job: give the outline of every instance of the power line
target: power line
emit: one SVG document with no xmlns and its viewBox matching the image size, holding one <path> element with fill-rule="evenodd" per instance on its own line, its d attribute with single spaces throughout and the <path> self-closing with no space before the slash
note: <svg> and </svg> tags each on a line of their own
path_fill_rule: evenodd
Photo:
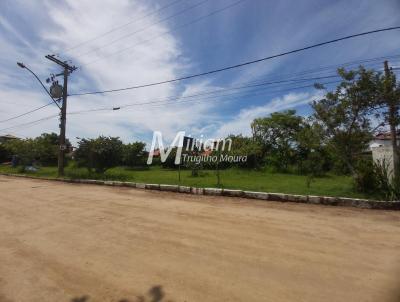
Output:
<svg viewBox="0 0 400 302">
<path fill-rule="evenodd" d="M 334 78 L 340 77 L 337 75 L 328 75 L 330 76 L 325 76 L 309 78 L 305 78 L 282 80 L 278 81 L 264 82 L 252 84 L 235 86 L 234 87 L 224 88 L 203 92 L 198 93 L 185 96 L 177 97 L 173 97 L 156 100 L 151 101 L 147 101 L 139 103 L 127 104 L 112 106 L 121 109 L 129 107 L 145 105 L 163 103 L 170 101 L 174 101 L 184 99 L 203 96 L 208 95 L 212 95 L 208 97 L 216 97 L 227 96 L 244 93 L 240 91 L 235 93 L 227 94 L 219 94 L 217 93 L 235 90 L 239 90 L 258 87 L 262 86 L 266 86 L 275 84 L 290 83 L 290 82 L 299 83 L 307 81 Z M 101 108 L 98 108 L 79 111 L 82 112 L 86 112 L 105 111 L 114 110 L 110 107 L 105 107 Z M 265 87 L 260 89 L 254 89 L 253 91 L 263 90 L 267 89 Z M 68 113 L 71 114 L 76 114 L 74 113 Z M 166 104 L 171 104 L 170 102 Z"/>
<path fill-rule="evenodd" d="M 222 102 L 232 101 L 237 100 L 243 99 L 243 97 L 271 94 L 273 95 L 278 93 L 300 89 L 314 87 L 313 83 L 312 85 L 306 85 L 274 90 L 273 91 L 269 90 L 265 92 L 266 88 L 254 89 L 250 91 L 244 92 L 235 93 L 223 95 L 212 95 L 207 97 L 199 98 L 191 100 L 181 100 L 183 99 L 197 96 L 202 94 L 195 94 L 188 96 L 176 98 L 177 102 L 171 103 L 165 102 L 172 99 L 168 99 L 157 101 L 153 101 L 144 103 L 140 103 L 128 105 L 123 105 L 120 107 L 116 107 L 119 109 L 129 107 L 136 105 L 144 107 L 142 106 L 150 105 L 151 107 L 155 107 L 177 105 L 184 103 L 194 103 L 203 102 L 215 98 L 219 98 L 225 96 L 239 95 L 239 96 L 223 99 L 215 99 L 215 101 Z M 53 115 L 41 119 L 32 121 L 30 122 L 12 126 L 4 129 L 0 129 L 0 132 L 5 130 L 34 125 L 58 116 L 59 115 Z M 98 109 L 94 109 L 77 111 L 68 113 L 68 115 L 75 115 L 89 113 L 99 111 L 111 111 L 116 108 L 100 108 Z M 331 81 L 322 83 L 320 84 L 324 85 L 328 85 L 340 82 L 340 80 Z M 295 81 L 299 81 L 310 80 L 312 79 L 292 79 Z M 327 76 L 325 77 L 319 77 L 322 78 L 328 78 L 334 76 Z M 278 88 L 277 86 L 272 88 Z"/>
<path fill-rule="evenodd" d="M 57 117 L 60 115 L 56 114 L 58 115 L 53 115 L 45 117 L 40 119 L 25 123 L 16 125 L 9 127 L 1 129 L 0 128 L 0 132 L 2 132 L 11 129 L 18 128 L 22 126 L 27 126 L 32 125 L 36 123 L 45 121 L 51 119 L 55 117 Z"/>
<path fill-rule="evenodd" d="M 278 93 L 295 90 L 314 87 L 314 84 L 310 85 L 306 85 L 281 89 L 270 91 L 258 93 L 257 92 L 266 90 L 267 88 L 255 89 L 249 93 L 235 97 L 227 99 L 217 99 L 217 101 L 225 102 L 226 101 L 231 101 L 240 99 L 244 97 L 251 96 L 263 95 L 273 93 Z M 166 103 L 164 99 L 164 101 L 156 101 L 144 103 L 139 103 L 135 105 L 140 106 L 150 105 L 153 107 L 158 107 L 168 105 L 173 105 L 185 103 L 189 103 L 202 102 L 216 97 L 227 96 L 231 96 L 236 94 L 240 94 L 242 92 L 225 95 L 213 95 L 203 98 L 196 99 L 192 100 L 183 100 L 172 103 Z M 53 115 L 37 120 L 3 129 L 0 129 L 0 132 L 5 130 L 17 128 L 38 123 L 59 116 L 57 115 Z M 99 108 L 101 109 L 82 110 L 68 113 L 68 115 L 75 115 L 94 112 L 99 111 L 113 111 L 115 108 Z M 331 81 L 322 83 L 320 84 L 324 85 L 328 85 L 338 83 L 340 82 L 340 80 Z M 117 107 L 118 109 L 133 106 L 131 105 Z M 328 76 L 326 77 L 320 77 L 323 78 L 328 78 L 334 76 Z M 176 98 L 179 100 L 185 97 L 180 97 L 182 98 Z M 188 97 L 192 97 L 197 95 L 187 96 Z M 298 79 L 301 80 L 307 80 L 305 79 Z"/>
<path fill-rule="evenodd" d="M 302 82 L 306 81 L 324 79 L 334 78 L 341 77 L 338 75 L 330 75 L 328 76 L 323 76 L 311 78 L 307 78 L 293 79 L 271 82 L 266 82 L 248 85 L 239 86 L 228 88 L 224 88 L 180 97 L 165 98 L 160 100 L 138 103 L 121 105 L 111 107 L 107 107 L 92 109 L 71 112 L 68 114 L 78 114 L 102 111 L 110 111 L 115 110 L 115 107 L 119 109 L 136 106 L 148 105 L 152 105 L 155 107 L 165 105 L 173 105 L 182 103 L 193 102 L 197 102 L 218 97 L 222 97 L 235 95 L 239 95 L 247 92 L 239 92 L 227 94 L 220 94 L 212 95 L 209 94 L 213 94 L 225 91 L 245 89 L 249 88 L 262 86 L 267 85 L 291 82 Z M 314 87 L 314 84 L 297 87 L 294 87 L 286 89 L 280 89 L 267 92 L 279 92 L 310 87 Z M 211 95 L 209 96 L 193 100 L 183 101 L 179 100 L 201 96 L 205 96 L 204 95 Z M 340 80 L 336 80 L 334 81 L 326 82 L 320 84 L 327 85 L 332 84 L 340 82 Z M 263 88 L 250 90 L 250 92 L 263 91 L 270 88 Z M 253 93 L 240 96 L 240 97 L 252 95 L 260 95 L 260 93 L 256 94 Z M 170 104 L 168 101 L 176 101 Z"/>
<path fill-rule="evenodd" d="M 28 126 L 35 124 L 54 118 L 59 115 L 52 115 L 40 119 L 21 124 L 16 125 L 6 128 L 0 129 L 0 132 L 11 129 Z M 277 90 L 272 92 L 281 92 L 312 87 L 314 85 L 303 85 L 305 86 L 300 86 Z M 74 115 L 93 112 L 98 111 L 104 111 L 108 109 L 93 109 L 91 110 L 86 110 L 71 112 L 67 114 Z M 175 102 L 174 104 L 194 102 L 202 102 L 203 100 L 212 98 L 216 96 L 209 96 L 208 98 L 189 100 L 179 102 Z M 253 93 L 247 93 L 245 96 L 261 95 L 266 93 L 254 93 L 261 90 L 266 90 L 265 89 L 260 89 L 252 91 Z M 136 104 L 141 106 L 146 105 L 153 105 L 155 104 L 150 102 L 146 103 Z M 338 82 L 339 81 L 331 81 L 329 82 L 321 83 L 326 85 Z M 238 97 L 229 99 L 229 101 L 233 100 L 238 99 L 243 96 Z M 171 105 L 166 103 L 164 104 L 158 104 L 158 106 L 163 105 Z M 227 99 L 220 101 L 228 101 Z M 111 108 L 107 110 L 111 110 Z"/>
<path fill-rule="evenodd" d="M 0 123 L 2 123 L 10 121 L 21 117 L 32 113 L 44 108 L 53 104 L 53 102 L 51 102 L 47 104 L 33 109 L 24 113 L 8 118 L 4 120 L 1 120 Z"/>
<path fill-rule="evenodd" d="M 139 45 L 144 44 L 151 41 L 155 39 L 163 36 L 176 30 L 180 28 L 187 27 L 196 23 L 204 19 L 212 16 L 222 12 L 235 6 L 246 0 L 240 0 L 235 2 L 202 16 L 191 21 L 183 24 L 181 24 L 173 28 L 158 35 L 156 35 L 151 38 L 132 45 L 122 49 L 118 51 L 102 57 L 84 64 L 80 65 L 80 69 L 84 66 L 90 65 L 96 62 L 112 56 L 114 56 L 125 51 L 133 48 Z"/>
<path fill-rule="evenodd" d="M 338 69 L 337 68 L 349 66 L 358 64 L 359 65 L 363 64 L 364 65 L 372 63 L 373 65 L 377 64 L 381 65 L 381 61 L 383 60 L 396 59 L 400 58 L 400 54 L 397 55 L 385 56 L 376 57 L 367 59 L 359 60 L 348 61 L 343 63 L 337 64 L 328 65 L 320 67 L 308 69 L 293 73 L 290 73 L 290 75 L 302 75 L 319 72 L 328 71 L 332 68 Z M 270 75 L 269 77 L 266 78 L 270 78 Z"/>
<path fill-rule="evenodd" d="M 399 58 L 400 55 L 393 55 L 391 56 L 384 56 L 372 58 L 361 60 L 350 61 L 343 63 L 334 65 L 330 65 L 312 69 L 304 70 L 299 72 L 288 74 L 282 74 L 277 77 L 279 79 L 286 75 L 297 76 L 323 71 L 328 71 L 332 68 L 336 68 L 341 67 L 358 64 L 375 62 L 376 61 L 387 59 L 392 59 Z M 282 83 L 287 82 L 295 82 L 301 79 L 290 79 L 290 77 L 286 80 L 279 80 L 272 82 L 265 82 L 266 78 L 262 81 L 259 80 L 242 83 L 243 86 L 239 86 L 223 88 L 199 93 L 186 96 L 179 96 L 162 99 L 164 101 L 181 99 L 190 98 L 198 96 L 206 95 L 223 91 L 236 90 L 244 88 L 251 87 L 251 84 L 258 85 L 266 85 Z M 1 123 L 16 119 L 35 112 L 52 104 L 51 102 L 43 106 L 38 107 L 26 112 L 1 121 L 0 122 Z M 135 106 L 142 103 L 136 103 L 132 104 L 127 104 L 116 106 L 122 108 L 133 106 Z M 96 111 L 113 110 L 109 107 L 102 107 L 104 108 L 93 109 L 91 110 Z M 316 77 L 307 80 L 321 79 L 324 77 Z M 391 68 L 395 70 L 399 68 Z"/>
<path fill-rule="evenodd" d="M 138 19 L 132 20 L 126 23 L 116 27 L 106 32 L 83 42 L 77 44 L 73 46 L 66 49 L 65 52 L 67 52 L 80 47 L 94 41 L 99 39 L 109 34 L 129 25 L 135 23 L 159 12 L 178 3 L 184 1 L 182 0 L 176 0 L 169 3 L 150 13 L 145 15 Z"/>
<path fill-rule="evenodd" d="M 146 84 L 128 87 L 123 88 L 81 93 L 71 94 L 70 96 L 101 94 L 122 91 L 147 87 L 180 81 L 203 76 L 217 73 L 261 62 L 275 58 L 285 56 L 291 54 L 326 45 L 353 38 L 372 34 L 380 32 L 384 32 L 389 31 L 400 29 L 400 25 L 395 27 L 391 27 L 374 30 L 356 34 L 350 35 L 343 37 L 319 43 L 308 46 L 285 52 L 250 61 L 226 67 L 200 73 L 186 76 L 169 80 Z"/>
<path fill-rule="evenodd" d="M 143 106 L 150 105 L 151 107 L 170 106 L 184 103 L 188 103 L 203 102 L 209 100 L 213 100 L 214 98 L 229 97 L 237 95 L 241 95 L 239 96 L 227 99 L 217 99 L 214 101 L 228 101 L 240 99 L 244 97 L 262 95 L 273 93 L 278 93 L 300 89 L 314 87 L 314 84 L 310 85 L 305 85 L 301 86 L 288 88 L 284 89 L 273 90 L 273 91 L 269 90 L 265 92 L 266 88 L 255 89 L 247 92 L 234 93 L 222 95 L 213 95 L 206 97 L 190 100 L 185 100 L 177 99 L 177 101 L 170 103 L 162 101 L 143 103 L 135 104 L 138 106 Z M 109 109 L 104 108 L 102 109 L 98 109 L 86 110 L 71 112 L 68 114 L 79 114 L 95 112 L 102 111 L 110 111 L 113 109 L 109 108 Z M 341 81 L 335 80 L 337 81 L 331 81 L 322 83 L 323 85 L 327 85 L 340 82 Z M 132 106 L 122 106 L 120 109 Z M 273 88 L 278 88 L 277 86 Z"/>
<path fill-rule="evenodd" d="M 107 47 L 115 43 L 132 36 L 158 24 L 162 23 L 171 19 L 186 12 L 199 6 L 209 1 L 210 0 L 203 0 L 199 2 L 182 10 L 178 11 L 178 12 L 171 15 L 149 25 L 135 31 L 122 36 L 108 43 L 90 50 L 77 56 L 74 58 L 78 58 L 97 51 L 105 47 Z"/>
</svg>

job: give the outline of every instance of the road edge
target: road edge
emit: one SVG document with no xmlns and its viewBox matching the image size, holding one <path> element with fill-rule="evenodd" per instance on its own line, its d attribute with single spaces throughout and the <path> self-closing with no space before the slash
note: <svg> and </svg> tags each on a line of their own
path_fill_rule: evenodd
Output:
<svg viewBox="0 0 400 302">
<path fill-rule="evenodd" d="M 396 210 L 400 210 L 400 201 L 383 201 L 342 197 L 317 196 L 311 195 L 299 195 L 268 192 L 259 192 L 242 190 L 213 188 L 204 188 L 175 185 L 161 184 L 151 184 L 117 181 L 108 181 L 88 179 L 74 179 L 58 178 L 38 177 L 24 174 L 0 173 L 0 175 L 53 181 L 59 181 L 69 183 L 89 184 L 122 187 L 126 187 L 139 189 L 163 191 L 190 194 L 199 195 L 237 197 L 267 201 L 273 201 L 301 203 L 334 206 L 351 207 L 367 209 Z"/>
</svg>

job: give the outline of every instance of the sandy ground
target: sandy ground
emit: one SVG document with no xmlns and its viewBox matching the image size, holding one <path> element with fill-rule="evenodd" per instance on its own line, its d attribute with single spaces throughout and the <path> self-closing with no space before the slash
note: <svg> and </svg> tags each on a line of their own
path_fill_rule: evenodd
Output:
<svg viewBox="0 0 400 302">
<path fill-rule="evenodd" d="M 231 198 L 211 197 L 97 186 L 69 184 L 0 176 L 0 302 L 66 301 L 83 302 L 108 301 L 152 302 L 161 301 L 325 301 L 380 301 L 400 301 L 400 212 L 366 210 L 298 204 L 268 202 Z"/>
</svg>

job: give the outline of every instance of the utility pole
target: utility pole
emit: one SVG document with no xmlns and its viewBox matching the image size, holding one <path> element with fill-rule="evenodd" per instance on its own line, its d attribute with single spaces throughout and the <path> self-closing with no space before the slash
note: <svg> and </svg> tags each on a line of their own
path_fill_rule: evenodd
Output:
<svg viewBox="0 0 400 302">
<path fill-rule="evenodd" d="M 76 70 L 76 66 L 71 66 L 66 62 L 64 62 L 58 59 L 53 55 L 47 55 L 46 58 L 52 61 L 60 66 L 65 70 L 59 75 L 63 75 L 64 79 L 62 98 L 62 103 L 60 115 L 60 132 L 59 141 L 58 164 L 58 176 L 64 176 L 65 150 L 66 152 L 66 117 L 67 107 L 68 85 L 68 78 L 69 74 Z"/>
<path fill-rule="evenodd" d="M 385 100 L 388 105 L 388 120 L 390 127 L 391 141 L 392 145 L 393 159 L 393 176 L 398 178 L 399 174 L 399 158 L 397 142 L 397 133 L 396 128 L 398 121 L 397 107 L 396 100 L 393 90 L 394 89 L 393 76 L 389 68 L 388 61 L 384 61 L 385 81 Z"/>
</svg>

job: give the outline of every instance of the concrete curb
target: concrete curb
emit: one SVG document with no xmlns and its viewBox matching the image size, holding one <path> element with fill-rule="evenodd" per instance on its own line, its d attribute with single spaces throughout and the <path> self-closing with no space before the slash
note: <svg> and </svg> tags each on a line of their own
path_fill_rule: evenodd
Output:
<svg viewBox="0 0 400 302">
<path fill-rule="evenodd" d="M 190 194 L 191 192 L 191 187 L 185 186 L 177 186 L 179 187 L 178 192 L 182 193 L 186 193 Z"/>
<path fill-rule="evenodd" d="M 244 191 L 240 190 L 228 189 L 223 189 L 222 194 L 223 196 L 236 197 L 243 197 L 244 195 Z"/>
<path fill-rule="evenodd" d="M 177 185 L 172 185 L 160 184 L 159 187 L 160 191 L 178 192 L 179 192 L 179 186 Z"/>
<path fill-rule="evenodd" d="M 300 195 L 276 193 L 247 191 L 229 189 L 211 188 L 201 188 L 175 185 L 159 184 L 149 184 L 128 182 L 116 181 L 109 181 L 86 179 L 68 179 L 37 177 L 29 175 L 21 174 L 0 173 L 0 175 L 54 181 L 58 181 L 70 183 L 89 184 L 122 187 L 127 187 L 141 189 L 191 194 L 198 195 L 218 196 L 239 197 L 261 200 L 270 201 L 291 202 L 313 204 L 334 206 L 353 207 L 367 209 L 396 210 L 400 210 L 400 201 L 381 201 L 365 199 L 361 199 L 341 197 L 316 196 L 310 195 Z"/>
<path fill-rule="evenodd" d="M 218 196 L 222 195 L 222 191 L 224 190 L 217 188 L 204 188 L 203 190 L 203 194 L 206 195 Z"/>
</svg>

